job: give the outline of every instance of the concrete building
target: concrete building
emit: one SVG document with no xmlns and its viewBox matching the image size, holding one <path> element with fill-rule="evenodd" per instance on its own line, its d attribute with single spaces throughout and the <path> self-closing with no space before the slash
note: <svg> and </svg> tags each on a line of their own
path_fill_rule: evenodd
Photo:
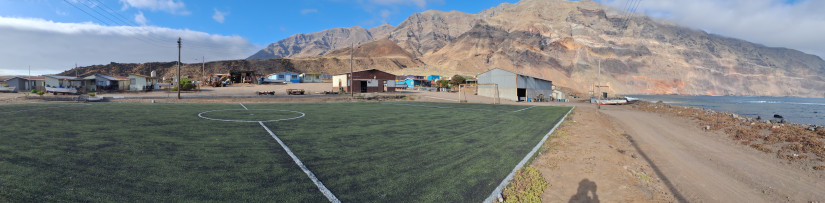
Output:
<svg viewBox="0 0 825 203">
<path fill-rule="evenodd" d="M 76 77 L 70 76 L 47 75 L 44 78 L 45 85 L 48 87 L 66 88 L 71 87 L 75 88 L 84 86 L 84 79 Z"/>
<path fill-rule="evenodd" d="M 323 81 L 321 77 L 322 74 L 320 73 L 303 73 L 299 75 L 300 81 L 302 83 L 319 83 L 323 82 Z"/>
<path fill-rule="evenodd" d="M 120 78 L 112 76 L 102 75 L 104 74 L 95 73 L 97 74 L 90 75 L 82 79 L 85 81 L 85 87 L 87 87 L 87 91 L 97 91 L 101 90 L 108 91 L 124 91 L 129 89 L 129 78 Z"/>
<path fill-rule="evenodd" d="M 543 79 L 502 69 L 496 68 L 480 74 L 476 77 L 478 84 L 478 96 L 494 97 L 498 93 L 499 98 L 515 101 L 525 101 L 528 99 L 534 100 L 540 94 L 547 98 L 553 95 L 553 83 L 549 80 Z M 489 84 L 497 84 L 497 90 L 495 85 L 487 85 Z"/>
<path fill-rule="evenodd" d="M 157 81 L 158 79 L 153 77 L 141 75 L 133 74 L 128 75 L 129 81 L 129 90 L 132 91 L 147 91 L 152 90 L 158 88 L 156 87 Z"/>
<path fill-rule="evenodd" d="M 349 79 L 352 78 L 354 85 L 352 90 L 355 92 L 365 93 L 370 92 L 394 92 L 396 88 L 395 75 L 375 69 L 367 69 L 369 70 L 354 71 L 350 77 L 350 73 L 345 73 L 333 76 L 333 91 L 339 91 L 341 90 L 349 92 L 350 88 Z"/>
<path fill-rule="evenodd" d="M 0 77 L 0 84 L 4 84 L 2 85 L 9 88 L 13 91 L 23 92 L 31 90 L 30 89 L 30 84 L 26 78 L 17 76 L 13 76 L 11 77 Z"/>
</svg>

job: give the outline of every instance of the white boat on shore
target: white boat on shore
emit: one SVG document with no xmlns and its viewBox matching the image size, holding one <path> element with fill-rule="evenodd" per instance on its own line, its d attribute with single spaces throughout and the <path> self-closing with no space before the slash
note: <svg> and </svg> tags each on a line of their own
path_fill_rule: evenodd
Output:
<svg viewBox="0 0 825 203">
<path fill-rule="evenodd" d="M 76 94 L 78 93 L 77 89 L 73 88 L 66 88 L 50 87 L 46 87 L 46 92 L 51 93 L 55 93 L 72 94 Z"/>
<path fill-rule="evenodd" d="M 591 97 L 591 103 L 594 103 L 602 105 L 620 105 L 629 104 L 638 101 L 638 99 L 634 98 L 613 98 L 601 99 L 601 100 L 594 98 L 596 97 Z"/>
</svg>

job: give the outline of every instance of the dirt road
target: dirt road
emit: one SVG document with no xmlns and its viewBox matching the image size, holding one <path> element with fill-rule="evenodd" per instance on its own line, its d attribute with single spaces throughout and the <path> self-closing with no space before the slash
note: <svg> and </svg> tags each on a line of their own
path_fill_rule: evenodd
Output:
<svg viewBox="0 0 825 203">
<path fill-rule="evenodd" d="M 626 135 L 630 137 L 642 158 L 650 161 L 651 166 L 668 187 L 672 188 L 675 197 L 680 200 L 694 202 L 825 202 L 825 178 L 821 172 L 814 172 L 796 168 L 771 154 L 762 153 L 735 143 L 717 132 L 704 132 L 693 122 L 686 119 L 651 113 L 630 110 L 626 107 L 608 107 L 600 110 L 620 123 Z"/>
</svg>

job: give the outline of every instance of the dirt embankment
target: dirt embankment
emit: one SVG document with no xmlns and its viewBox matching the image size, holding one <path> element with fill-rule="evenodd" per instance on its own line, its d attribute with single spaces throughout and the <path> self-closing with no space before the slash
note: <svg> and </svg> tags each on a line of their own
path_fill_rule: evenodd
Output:
<svg viewBox="0 0 825 203">
<path fill-rule="evenodd" d="M 816 146 L 812 135 L 789 124 L 770 124 L 770 129 L 759 130 L 760 134 L 749 143 L 745 143 L 739 138 L 749 138 L 741 129 L 761 129 L 760 124 L 734 114 L 714 112 L 702 109 L 686 108 L 661 104 L 640 104 L 635 106 L 606 106 L 600 110 L 624 127 L 626 135 L 631 138 L 642 154 L 648 159 L 660 178 L 667 181 L 677 199 L 689 201 L 728 202 L 813 202 L 825 200 L 825 175 L 820 171 L 814 169 L 819 160 L 810 157 L 815 151 L 804 146 Z M 771 153 L 762 153 L 755 143 L 765 144 L 770 142 L 777 142 L 771 145 L 766 145 Z"/>
<path fill-rule="evenodd" d="M 709 131 L 722 131 L 731 139 L 766 153 L 776 154 L 777 157 L 797 162 L 815 170 L 825 170 L 825 127 L 800 125 L 796 124 L 780 122 L 773 120 L 750 118 L 727 112 L 716 112 L 712 110 L 678 106 L 660 103 L 640 102 L 632 107 L 643 111 L 661 113 L 698 120 L 699 128 Z"/>
<path fill-rule="evenodd" d="M 542 202 L 673 202 L 677 200 L 664 179 L 660 178 L 655 169 L 629 139 L 622 134 L 622 127 L 606 115 L 598 111 L 590 105 L 577 105 L 576 109 L 543 146 L 540 152 L 530 166 L 538 169 L 549 184 L 542 195 Z"/>
</svg>

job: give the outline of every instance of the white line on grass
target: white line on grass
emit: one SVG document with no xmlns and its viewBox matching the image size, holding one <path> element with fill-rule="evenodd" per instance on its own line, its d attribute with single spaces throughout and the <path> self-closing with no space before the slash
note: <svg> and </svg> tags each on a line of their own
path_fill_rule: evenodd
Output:
<svg viewBox="0 0 825 203">
<path fill-rule="evenodd" d="M 315 175 L 306 167 L 281 139 L 280 139 L 266 126 L 265 126 L 263 122 L 258 122 L 285 150 L 289 155 L 301 169 L 305 172 L 318 188 L 327 198 L 330 202 L 337 203 L 341 203 L 330 190 L 325 187 L 321 181 L 317 179 Z"/>
<path fill-rule="evenodd" d="M 516 171 L 524 166 L 526 163 L 535 153 L 548 138 L 566 118 L 569 114 L 576 107 L 572 107 L 562 118 L 542 139 L 532 150 L 531 152 L 526 155 L 499 185 L 484 201 L 486 203 L 492 203 L 496 199 L 497 195 L 501 193 L 504 188 L 514 176 Z"/>
<path fill-rule="evenodd" d="M 245 110 L 249 110 L 246 106 L 241 103 L 239 103 Z"/>
<path fill-rule="evenodd" d="M 536 107 L 537 106 L 531 106 L 529 107 L 513 111 L 511 112 L 519 112 L 529 109 Z"/>
</svg>

